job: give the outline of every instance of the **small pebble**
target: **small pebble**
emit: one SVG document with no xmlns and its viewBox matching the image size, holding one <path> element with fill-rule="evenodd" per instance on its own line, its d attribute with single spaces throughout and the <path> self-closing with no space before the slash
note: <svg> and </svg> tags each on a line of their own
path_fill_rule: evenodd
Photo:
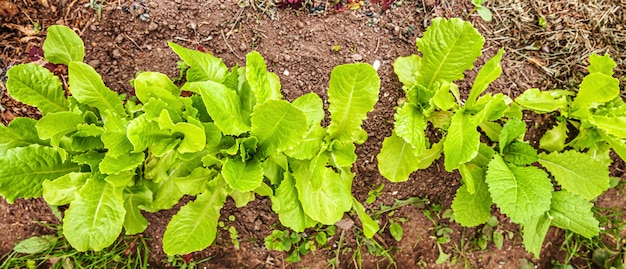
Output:
<svg viewBox="0 0 626 269">
<path fill-rule="evenodd" d="M 304 27 L 304 23 L 300 21 L 297 23 L 297 26 L 299 29 L 303 29 Z"/>
<path fill-rule="evenodd" d="M 284 55 L 283 56 L 284 60 L 287 62 L 291 61 L 291 56 L 287 54 L 286 54 Z"/>
<path fill-rule="evenodd" d="M 348 218 L 345 218 L 335 223 L 336 226 L 344 230 L 350 230 L 354 225 L 354 221 Z"/>
<path fill-rule="evenodd" d="M 119 50 L 118 49 L 114 49 L 112 52 L 112 57 L 115 59 L 120 59 L 122 56 Z"/>
<path fill-rule="evenodd" d="M 100 66 L 101 62 L 98 60 L 91 60 L 93 61 L 89 61 L 88 64 L 89 65 L 92 67 L 96 68 Z"/>
<path fill-rule="evenodd" d="M 248 47 L 247 46 L 245 43 L 241 43 L 239 47 L 239 50 L 243 52 L 247 50 Z"/>
<path fill-rule="evenodd" d="M 283 74 L 286 76 L 289 76 L 289 71 L 288 70 L 284 70 Z"/>
<path fill-rule="evenodd" d="M 145 46 L 148 51 L 151 51 L 152 49 L 152 45 L 147 45 Z"/>
<path fill-rule="evenodd" d="M 151 22 L 148 27 L 149 32 L 150 31 L 154 31 L 158 29 L 158 24 L 154 22 Z"/>
<path fill-rule="evenodd" d="M 355 54 L 357 53 L 351 55 L 351 57 L 352 61 L 355 62 L 359 62 L 363 60 L 363 56 L 359 54 Z"/>
<path fill-rule="evenodd" d="M 154 9 L 158 7 L 158 3 L 156 2 L 151 1 L 148 5 L 149 5 L 149 7 Z"/>
<path fill-rule="evenodd" d="M 379 60 L 375 60 L 373 63 L 373 65 L 372 65 L 375 70 L 378 71 L 379 67 L 380 67 L 381 63 Z"/>
<path fill-rule="evenodd" d="M 143 13 L 145 14 L 142 14 L 139 16 L 140 20 L 145 22 L 149 20 L 150 17 L 149 14 Z"/>
</svg>

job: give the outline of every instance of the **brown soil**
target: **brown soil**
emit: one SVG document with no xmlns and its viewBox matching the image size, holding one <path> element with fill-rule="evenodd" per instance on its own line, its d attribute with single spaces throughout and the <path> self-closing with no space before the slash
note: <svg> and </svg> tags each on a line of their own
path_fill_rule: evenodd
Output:
<svg viewBox="0 0 626 269">
<path fill-rule="evenodd" d="M 518 268 L 521 259 L 528 259 L 542 268 L 551 267 L 552 260 L 563 261 L 565 253 L 560 247 L 564 232 L 551 228 L 540 260 L 535 259 L 522 248 L 518 227 L 494 210 L 501 224 L 497 229 L 514 234 L 513 239 L 506 239 L 501 251 L 492 244 L 484 251 L 460 247 L 480 235 L 480 228 L 466 229 L 447 219 L 436 218 L 438 224 L 452 228 L 451 242 L 442 245 L 443 251 L 459 258 L 458 264 L 434 265 L 439 253 L 434 238 L 433 222 L 424 215 L 424 210 L 432 210 L 434 204 L 449 208 L 460 182 L 459 174 L 444 172 L 442 159 L 427 169 L 414 173 L 407 183 L 392 184 L 378 174 L 375 156 L 380 150 L 383 139 L 391 134 L 394 106 L 402 95 L 401 86 L 392 69 L 393 59 L 416 53 L 415 41 L 435 17 L 459 17 L 469 20 L 487 39 L 484 54 L 476 65 L 481 65 L 502 46 L 507 52 L 502 62 L 504 73 L 489 89 L 514 97 L 529 87 L 557 88 L 579 83 L 587 65 L 586 58 L 591 52 L 609 52 L 618 63 L 617 76 L 624 76 L 626 40 L 622 26 L 626 21 L 626 6 L 624 2 L 593 4 L 572 3 L 568 1 L 521 1 L 499 0 L 489 3 L 495 20 L 486 23 L 475 14 L 468 14 L 473 7 L 470 1 L 407 1 L 384 12 L 379 5 L 366 1 L 366 6 L 354 11 L 335 12 L 332 8 L 312 13 L 307 10 L 280 9 L 263 13 L 252 7 L 263 1 L 165 0 L 125 0 L 104 2 L 100 19 L 87 0 L 60 0 L 18 1 L 0 0 L 0 78 L 13 65 L 29 61 L 28 52 L 34 47 L 41 46 L 46 33 L 32 28 L 35 23 L 43 29 L 53 24 L 67 25 L 78 31 L 86 44 L 86 61 L 102 75 L 107 86 L 122 93 L 133 94 L 129 81 L 139 71 L 158 71 L 177 78 L 176 62 L 179 58 L 166 46 L 169 40 L 190 48 L 206 50 L 223 59 L 228 66 L 245 64 L 243 55 L 255 49 L 265 57 L 269 70 L 279 74 L 284 95 L 290 100 L 312 91 L 325 98 L 331 70 L 336 65 L 358 61 L 369 63 L 379 60 L 382 64 L 378 72 L 381 79 L 380 99 L 363 126 L 370 136 L 366 143 L 357 148 L 358 159 L 354 169 L 357 175 L 352 189 L 357 200 L 365 201 L 370 190 L 385 183 L 381 196 L 366 209 L 372 212 L 399 199 L 422 196 L 432 202 L 421 207 L 405 206 L 396 211 L 394 217 L 404 217 L 404 238 L 396 243 L 387 230 L 375 241 L 390 250 L 398 268 L 445 268 L 466 266 L 472 268 Z M 352 268 L 357 265 L 353 255 L 357 247 L 359 220 L 346 214 L 346 219 L 354 219 L 358 224 L 344 232 L 344 240 L 339 242 L 340 230 L 326 248 L 304 257 L 302 262 L 295 264 L 284 262 L 287 254 L 265 249 L 263 239 L 271 233 L 271 227 L 280 228 L 276 215 L 272 214 L 269 199 L 259 198 L 243 208 L 236 208 L 230 199 L 222 212 L 223 221 L 230 215 L 236 216 L 235 226 L 240 234 L 241 249 L 234 249 L 227 232 L 221 232 L 215 245 L 192 255 L 196 260 L 212 256 L 204 265 L 208 268 L 326 268 L 340 246 L 340 268 Z M 0 198 L 0 255 L 9 251 L 16 242 L 27 237 L 52 232 L 34 221 L 49 223 L 58 222 L 42 199 L 19 200 L 11 206 Z M 165 267 L 167 259 L 161 248 L 161 240 L 167 223 L 183 203 L 174 209 L 145 215 L 151 223 L 144 235 L 151 238 L 150 262 L 153 268 Z M 0 82 L 0 118 L 5 125 L 17 116 L 38 117 L 37 111 L 10 98 Z M 625 208 L 624 191 L 610 190 L 598 200 L 597 205 Z M 384 258 L 364 253 L 363 268 L 386 267 L 390 262 Z M 466 95 L 477 72 L 470 71 L 460 87 Z M 624 179 L 624 163 L 617 160 L 611 169 L 613 175 Z M 381 226 L 389 226 L 388 215 L 381 215 Z M 538 27 L 539 16 L 547 20 L 547 28 Z M 536 122 L 542 117 L 529 115 L 528 122 Z"/>
</svg>

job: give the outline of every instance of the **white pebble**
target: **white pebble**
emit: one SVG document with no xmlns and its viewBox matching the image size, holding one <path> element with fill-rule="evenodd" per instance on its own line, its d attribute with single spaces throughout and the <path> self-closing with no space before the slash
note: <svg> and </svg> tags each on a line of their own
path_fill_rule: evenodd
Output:
<svg viewBox="0 0 626 269">
<path fill-rule="evenodd" d="M 373 63 L 373 67 L 377 72 L 379 68 L 381 64 L 381 62 L 379 60 L 375 60 Z"/>
</svg>

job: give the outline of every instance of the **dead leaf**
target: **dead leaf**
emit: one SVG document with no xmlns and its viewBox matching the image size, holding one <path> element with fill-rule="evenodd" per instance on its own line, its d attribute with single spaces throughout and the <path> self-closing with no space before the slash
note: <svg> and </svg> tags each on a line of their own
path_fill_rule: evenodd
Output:
<svg viewBox="0 0 626 269">
<path fill-rule="evenodd" d="M 539 59 L 535 58 L 528 58 L 527 61 L 537 66 L 542 67 L 546 66 L 547 64 L 543 61 Z"/>
<path fill-rule="evenodd" d="M 38 30 L 37 32 L 32 25 L 23 26 L 15 24 L 7 24 L 9 23 L 3 25 L 11 29 L 17 30 L 23 33 L 24 35 L 29 36 L 34 36 L 38 34 Z"/>
<path fill-rule="evenodd" d="M 19 10 L 18 9 L 16 5 L 11 2 L 7 0 L 0 0 L 0 15 L 1 17 L 10 18 L 17 14 Z"/>
</svg>

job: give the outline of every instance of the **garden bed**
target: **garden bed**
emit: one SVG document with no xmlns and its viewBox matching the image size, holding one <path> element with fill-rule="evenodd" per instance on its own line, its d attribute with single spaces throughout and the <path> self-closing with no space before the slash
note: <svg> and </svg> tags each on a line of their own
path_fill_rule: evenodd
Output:
<svg viewBox="0 0 626 269">
<path fill-rule="evenodd" d="M 494 14 L 492 22 L 485 22 L 477 13 L 470 13 L 474 7 L 470 1 L 421 1 L 396 3 L 388 10 L 369 2 L 355 10 L 336 11 L 331 7 L 314 9 L 262 9 L 268 3 L 241 1 L 228 2 L 184 0 L 119 1 L 103 3 L 80 1 L 39 1 L 15 3 L 17 12 L 3 10 L 8 16 L 0 18 L 1 78 L 11 66 L 36 60 L 36 47 L 42 47 L 47 27 L 56 23 L 72 27 L 85 42 L 85 62 L 95 68 L 109 88 L 120 93 L 135 95 L 129 82 L 139 70 L 161 72 L 173 79 L 179 77 L 178 57 L 166 44 L 171 41 L 188 48 L 209 52 L 222 59 L 227 66 L 245 65 L 245 55 L 254 50 L 264 55 L 268 70 L 279 75 L 284 99 L 291 101 L 312 91 L 328 101 L 327 89 L 332 68 L 345 63 L 381 63 L 378 74 L 381 79 L 379 99 L 363 126 L 369 136 L 367 141 L 356 148 L 357 160 L 352 170 L 356 175 L 352 188 L 354 198 L 365 203 L 373 190 L 384 184 L 374 202 L 365 206 L 370 215 L 400 200 L 417 197 L 424 199 L 379 216 L 380 227 L 386 227 L 402 219 L 403 237 L 397 242 L 387 228 L 373 239 L 379 249 L 365 242 L 357 215 L 345 215 L 330 243 L 303 257 L 301 262 L 293 264 L 285 261 L 289 253 L 267 250 L 263 240 L 277 229 L 283 230 L 268 198 L 260 196 L 245 207 L 239 208 L 229 198 L 221 212 L 221 221 L 237 229 L 239 248 L 234 247 L 228 231 L 220 230 L 215 245 L 193 254 L 195 260 L 212 258 L 200 266 L 226 268 L 325 268 L 333 258 L 340 268 L 353 268 L 357 265 L 358 249 L 363 253 L 363 268 L 383 267 L 395 262 L 399 268 L 442 267 L 459 266 L 494 268 L 518 268 L 525 258 L 542 268 L 550 267 L 554 261 L 565 262 L 570 253 L 562 247 L 566 233 L 553 227 L 549 230 L 540 259 L 536 259 L 523 248 L 519 227 L 493 207 L 492 213 L 500 223 L 492 228 L 506 235 L 500 250 L 491 240 L 487 240 L 486 250 L 479 250 L 481 236 L 487 234 L 486 227 L 464 228 L 450 219 L 445 212 L 450 207 L 461 182 L 461 175 L 445 171 L 443 157 L 426 169 L 413 173 L 407 182 L 391 183 L 379 174 L 376 155 L 380 152 L 384 138 L 392 135 L 394 109 L 404 93 L 392 65 L 396 58 L 418 53 L 415 42 L 436 17 L 467 19 L 486 39 L 485 48 L 476 65 L 481 66 L 501 48 L 505 50 L 502 62 L 503 74 L 489 86 L 489 92 L 502 93 L 514 99 L 528 88 L 553 89 L 576 88 L 586 73 L 588 55 L 609 53 L 616 62 L 615 77 L 623 78 L 626 40 L 622 27 L 626 13 L 624 5 L 570 3 L 562 1 L 537 2 L 495 1 L 487 5 Z M 55 233 L 36 222 L 55 223 L 59 222 L 42 199 L 24 200 L 18 199 L 14 205 L 0 200 L 0 254 L 8 253 L 15 243 L 33 235 Z M 150 223 L 143 236 L 151 239 L 149 258 L 152 267 L 164 267 L 168 262 L 161 244 L 167 223 L 190 198 L 184 198 L 174 209 L 144 214 Z M 20 116 L 41 118 L 37 109 L 21 104 L 10 97 L 2 87 L 0 120 L 5 124 Z M 536 146 L 541 136 L 554 122 L 549 116 L 526 113 L 524 119 L 530 131 L 525 138 Z M 625 208 L 623 183 L 600 196 L 594 205 L 605 208 Z M 458 83 L 462 96 L 467 97 L 477 73 L 476 69 L 465 73 L 465 79 Z M 624 162 L 612 153 L 611 175 L 624 181 Z M 591 254 L 580 249 L 580 257 L 570 262 L 585 268 Z M 450 240 L 438 249 L 438 232 L 447 234 Z M 441 251 L 453 256 L 442 265 L 436 265 Z M 441 134 L 432 131 L 429 136 L 435 138 Z M 313 2 L 318 7 L 325 3 Z"/>
</svg>

